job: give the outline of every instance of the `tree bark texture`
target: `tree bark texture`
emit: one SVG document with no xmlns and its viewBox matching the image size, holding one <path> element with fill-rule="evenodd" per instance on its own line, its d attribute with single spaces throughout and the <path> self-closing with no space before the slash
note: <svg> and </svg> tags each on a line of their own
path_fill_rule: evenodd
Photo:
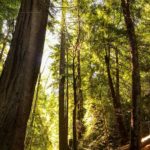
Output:
<svg viewBox="0 0 150 150">
<path fill-rule="evenodd" d="M 66 1 L 62 0 L 62 10 L 61 27 L 61 38 L 60 55 L 60 68 L 59 73 L 60 77 L 59 84 L 59 150 L 67 150 L 68 148 L 67 129 L 67 124 L 68 120 L 67 115 L 67 108 L 65 98 L 65 58 L 66 44 L 65 27 L 65 18 L 66 14 L 64 6 L 65 6 L 65 2 Z"/>
<path fill-rule="evenodd" d="M 136 36 L 135 32 L 134 23 L 131 17 L 130 8 L 131 1 L 130 0 L 124 1 L 126 0 L 121 0 L 121 4 L 123 12 L 125 22 L 127 30 L 127 32 L 131 49 L 132 63 L 132 110 L 131 127 L 131 133 L 130 146 L 130 150 L 140 150 L 140 134 L 141 130 L 140 123 L 140 107 L 141 95 L 140 78 L 140 71 L 138 54 L 138 50 Z"/>
<path fill-rule="evenodd" d="M 2 74 L 0 78 L 0 150 L 24 150 L 24 143 L 26 127 L 30 112 L 32 103 L 35 86 L 37 79 L 40 67 L 43 50 L 45 36 L 48 13 L 49 0 L 21 0 L 21 7 L 19 13 L 15 30 L 11 44 L 9 53 L 6 61 L 4 67 Z"/>
</svg>

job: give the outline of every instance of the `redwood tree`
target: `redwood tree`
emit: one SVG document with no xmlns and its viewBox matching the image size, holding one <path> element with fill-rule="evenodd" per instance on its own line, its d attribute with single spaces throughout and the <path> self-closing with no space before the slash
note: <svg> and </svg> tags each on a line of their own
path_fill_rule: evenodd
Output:
<svg viewBox="0 0 150 150">
<path fill-rule="evenodd" d="M 140 79 L 140 71 L 138 54 L 138 50 L 136 37 L 134 23 L 132 19 L 131 13 L 130 10 L 131 2 L 133 1 L 129 0 L 125 1 L 126 0 L 121 0 L 121 4 L 122 6 L 125 23 L 126 24 L 127 32 L 131 49 L 132 61 L 132 106 L 131 131 L 130 149 L 131 150 L 140 150 L 140 104 L 141 96 Z"/>
<path fill-rule="evenodd" d="M 17 22 L 13 36 L 8 56 L 6 60 L 2 74 L 0 78 L 0 150 L 24 150 L 24 145 L 25 133 L 28 119 L 31 108 L 35 86 L 40 67 L 43 49 L 45 36 L 46 28 L 48 13 L 49 0 L 21 0 L 21 6 L 17 20 Z"/>
<path fill-rule="evenodd" d="M 62 0 L 62 10 L 61 27 L 61 37 L 60 54 L 60 64 L 59 73 L 60 77 L 59 84 L 59 150 L 67 150 L 68 148 L 68 144 L 67 133 L 68 135 L 67 128 L 68 116 L 67 107 L 65 99 L 65 59 L 66 43 L 65 26 L 65 19 L 66 15 L 65 6 L 65 0 Z"/>
<path fill-rule="evenodd" d="M 78 102 L 77 111 L 77 120 L 80 124 L 81 125 L 80 129 L 77 130 L 77 135 L 78 143 L 79 141 L 82 137 L 83 129 L 84 125 L 83 127 L 83 119 L 84 115 L 83 110 L 84 112 L 83 103 L 83 95 L 82 86 L 81 71 L 81 30 L 82 32 L 81 28 L 82 30 L 81 25 L 81 17 L 80 10 L 81 12 L 80 8 L 81 10 L 80 6 L 80 2 L 81 1 L 77 0 L 77 7 L 78 5 L 77 11 L 77 15 L 78 29 L 77 33 L 78 32 L 76 44 L 77 58 L 77 104 Z"/>
</svg>

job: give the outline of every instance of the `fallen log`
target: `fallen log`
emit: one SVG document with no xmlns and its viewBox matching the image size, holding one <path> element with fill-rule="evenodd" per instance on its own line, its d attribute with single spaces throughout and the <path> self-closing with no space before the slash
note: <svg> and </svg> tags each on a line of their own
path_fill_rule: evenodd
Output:
<svg viewBox="0 0 150 150">
<path fill-rule="evenodd" d="M 141 149 L 144 150 L 150 150 L 150 135 L 147 136 L 143 138 L 142 137 L 141 144 Z M 119 148 L 117 149 L 119 150 L 129 150 L 129 144 L 123 146 Z"/>
</svg>

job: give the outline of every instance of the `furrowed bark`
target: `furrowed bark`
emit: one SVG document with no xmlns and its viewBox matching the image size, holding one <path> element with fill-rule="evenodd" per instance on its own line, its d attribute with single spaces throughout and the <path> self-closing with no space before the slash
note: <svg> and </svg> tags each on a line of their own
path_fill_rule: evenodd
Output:
<svg viewBox="0 0 150 150">
<path fill-rule="evenodd" d="M 20 9 L 15 30 L 11 44 L 9 53 L 6 61 L 4 67 L 2 74 L 0 78 L 0 138 L 0 150 L 24 150 L 24 143 L 26 127 L 30 112 L 33 98 L 34 90 L 38 75 L 40 67 L 43 50 L 45 36 L 48 13 L 49 0 L 22 0 Z"/>
</svg>

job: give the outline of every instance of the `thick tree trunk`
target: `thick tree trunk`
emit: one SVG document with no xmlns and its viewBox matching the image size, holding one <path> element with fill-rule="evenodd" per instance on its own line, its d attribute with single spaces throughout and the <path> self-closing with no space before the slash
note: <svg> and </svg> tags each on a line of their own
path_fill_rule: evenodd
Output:
<svg viewBox="0 0 150 150">
<path fill-rule="evenodd" d="M 138 56 L 138 51 L 136 37 L 135 31 L 134 24 L 131 17 L 130 9 L 130 5 L 131 1 L 130 0 L 124 1 L 126 0 L 121 0 L 122 10 L 123 8 L 123 13 L 126 25 L 127 31 L 128 36 L 131 49 L 132 61 L 132 110 L 131 127 L 131 135 L 130 146 L 130 150 L 140 150 L 140 134 L 141 130 L 140 125 L 140 107 L 141 95 L 140 78 L 140 70 Z"/>
<path fill-rule="evenodd" d="M 15 31 L 8 56 L 0 79 L 0 150 L 24 150 L 24 145 L 25 133 L 33 98 L 34 90 L 38 75 L 40 66 L 44 43 L 46 27 L 47 22 L 49 1 L 47 0 L 22 0 L 21 6 L 17 20 Z"/>
<path fill-rule="evenodd" d="M 67 119 L 66 109 L 65 94 L 65 52 L 66 46 L 65 29 L 65 17 L 66 13 L 64 8 L 65 4 L 65 2 L 66 1 L 62 0 L 62 12 L 61 29 L 61 41 L 60 58 L 60 68 L 59 72 L 60 76 L 59 87 L 59 150 L 67 150 L 68 148 L 67 130 L 67 123 L 65 122 L 69 121 L 65 119 Z"/>
<path fill-rule="evenodd" d="M 110 69 L 110 53 L 109 55 L 110 51 L 105 57 L 105 60 L 107 69 L 108 81 L 111 92 L 113 103 L 114 108 L 115 112 L 116 121 L 118 126 L 120 137 L 121 135 L 121 143 L 124 144 L 127 142 L 127 133 L 125 128 L 123 116 L 122 111 L 121 104 L 119 96 L 119 71 L 117 67 L 116 77 L 117 79 L 116 86 L 117 84 L 116 88 L 116 92 L 115 90 L 112 79 Z"/>
</svg>

